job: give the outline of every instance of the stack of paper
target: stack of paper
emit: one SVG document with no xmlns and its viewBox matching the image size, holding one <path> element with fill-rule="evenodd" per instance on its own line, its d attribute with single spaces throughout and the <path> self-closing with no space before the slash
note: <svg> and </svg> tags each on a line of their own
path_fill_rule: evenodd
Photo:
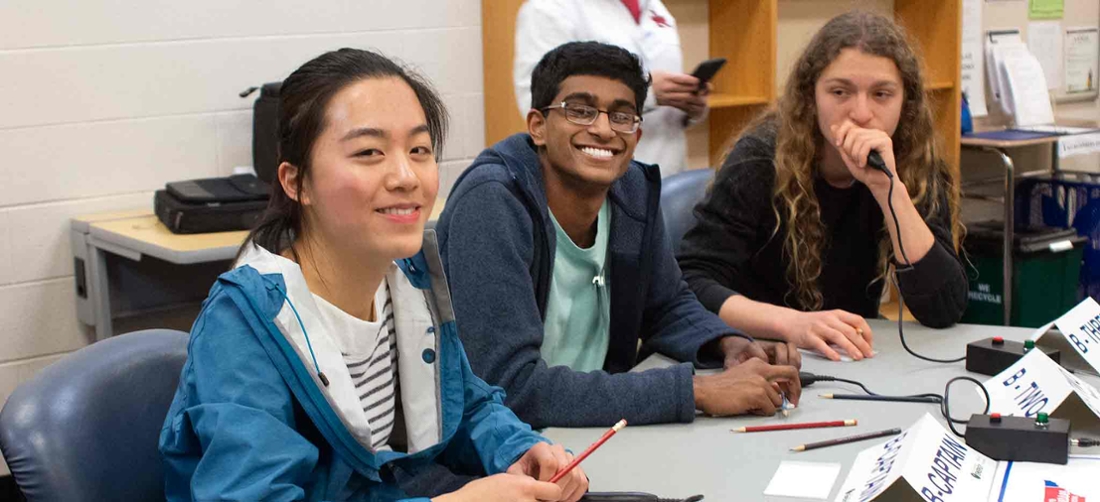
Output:
<svg viewBox="0 0 1100 502">
<path fill-rule="evenodd" d="M 1039 62 L 1016 34 L 999 38 L 994 42 L 992 38 L 988 48 L 987 67 L 990 86 L 994 99 L 1006 114 L 1013 115 L 1016 126 L 1030 126 L 1054 123 L 1053 110 L 1050 103 L 1047 85 L 1043 70 Z"/>
</svg>

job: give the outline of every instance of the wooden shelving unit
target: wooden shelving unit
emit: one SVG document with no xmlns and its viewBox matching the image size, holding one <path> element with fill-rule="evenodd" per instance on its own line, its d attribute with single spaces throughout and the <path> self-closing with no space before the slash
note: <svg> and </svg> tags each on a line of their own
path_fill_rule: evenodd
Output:
<svg viewBox="0 0 1100 502">
<path fill-rule="evenodd" d="M 714 81 L 716 95 L 711 102 L 712 109 L 709 121 L 711 165 L 717 165 L 732 133 L 739 130 L 750 120 L 766 109 L 776 98 L 776 34 L 779 17 L 778 0 L 712 0 L 709 4 L 709 37 L 710 57 L 726 57 L 730 62 Z M 905 27 L 918 46 L 926 65 L 926 88 L 931 99 L 945 159 L 957 169 L 959 154 L 961 19 L 960 0 L 895 0 L 894 8 L 895 20 Z"/>
<path fill-rule="evenodd" d="M 717 165 L 730 136 L 773 103 L 776 98 L 777 25 L 779 21 L 779 0 L 709 0 L 708 15 L 710 57 L 725 57 L 729 62 L 714 80 L 715 93 L 711 98 L 709 154 L 711 165 Z M 926 88 L 931 101 L 944 159 L 958 171 L 961 99 L 960 70 L 961 36 L 961 0 L 894 0 L 894 18 L 907 29 L 922 54 L 926 67 Z M 511 72 L 514 46 L 514 19 L 523 0 L 482 0 L 485 97 L 486 141 L 491 144 L 523 128 L 523 122 L 515 106 Z"/>
<path fill-rule="evenodd" d="M 931 98 L 934 116 L 942 150 L 941 155 L 958 174 L 959 166 L 961 126 L 961 31 L 962 16 L 961 0 L 895 0 L 895 19 L 906 28 L 917 44 L 925 63 L 926 87 Z"/>
<path fill-rule="evenodd" d="M 523 116 L 517 108 L 514 89 L 512 72 L 514 57 L 515 33 L 515 21 L 523 0 L 482 0 L 482 35 L 484 90 L 485 146 L 490 146 L 512 134 L 525 130 Z"/>
<path fill-rule="evenodd" d="M 710 137 L 709 156 L 711 165 L 717 167 L 732 134 L 770 106 L 775 100 L 776 35 L 778 20 L 778 0 L 714 0 L 709 3 L 709 37 L 710 57 L 725 57 L 728 63 L 713 81 L 715 94 L 731 97 L 727 102 L 712 103 L 708 123 Z"/>
</svg>

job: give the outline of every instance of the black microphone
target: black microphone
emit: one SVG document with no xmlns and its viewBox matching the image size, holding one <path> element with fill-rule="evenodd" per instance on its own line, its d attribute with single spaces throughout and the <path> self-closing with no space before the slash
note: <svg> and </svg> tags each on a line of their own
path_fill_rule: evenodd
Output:
<svg viewBox="0 0 1100 502">
<path fill-rule="evenodd" d="M 886 166 L 880 154 L 875 150 L 871 150 L 867 158 L 867 165 L 882 172 L 890 178 L 894 178 L 893 174 Z"/>
</svg>

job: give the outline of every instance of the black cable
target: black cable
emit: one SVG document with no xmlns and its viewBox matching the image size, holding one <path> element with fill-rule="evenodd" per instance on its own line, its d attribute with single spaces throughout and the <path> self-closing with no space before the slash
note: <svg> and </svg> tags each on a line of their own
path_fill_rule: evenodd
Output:
<svg viewBox="0 0 1100 502">
<path fill-rule="evenodd" d="M 873 392 L 860 382 L 826 375 L 819 375 L 807 372 L 800 372 L 799 376 L 802 387 L 807 387 L 816 382 L 834 381 L 852 384 L 858 386 L 869 395 L 885 397 L 926 397 L 936 399 L 940 405 L 940 410 L 947 422 L 951 431 L 959 437 L 964 437 L 956 428 L 954 424 L 968 423 L 968 420 L 955 419 L 951 416 L 949 406 L 949 396 L 951 384 L 963 380 L 972 382 L 980 388 L 985 399 L 985 406 L 982 414 L 988 414 L 990 406 L 990 398 L 988 392 L 983 383 L 969 376 L 961 376 L 950 379 L 946 384 L 943 395 L 932 393 L 928 393 L 900 396 L 891 396 L 883 395 Z M 1084 441 L 1087 447 L 1091 441 L 1096 441 L 1100 444 L 1100 440 L 1092 440 L 1083 438 L 1079 441 Z"/>
<path fill-rule="evenodd" d="M 961 420 L 953 418 L 950 414 L 949 407 L 949 394 L 951 385 L 956 382 L 965 380 L 975 383 L 982 392 L 985 400 L 985 406 L 982 415 L 988 414 L 990 407 L 990 397 L 983 383 L 974 378 L 967 376 L 961 376 L 950 379 L 946 384 L 943 399 L 941 403 L 941 412 L 945 418 L 951 431 L 959 437 L 964 437 L 964 434 L 960 433 L 955 427 L 955 423 L 968 423 L 968 420 Z"/>
<path fill-rule="evenodd" d="M 913 356 L 926 361 L 940 363 L 953 363 L 965 361 L 965 356 L 953 359 L 940 359 L 924 356 L 917 353 L 910 348 L 905 340 L 903 328 L 904 297 L 901 290 L 900 281 L 897 275 L 897 271 L 895 268 L 895 282 L 898 292 L 898 331 L 900 340 L 904 349 Z M 912 268 L 912 264 L 905 251 L 899 221 L 892 203 L 892 196 L 895 184 L 893 176 L 888 176 L 889 182 L 888 201 L 888 205 L 895 227 L 898 247 L 904 261 L 907 270 Z"/>
<path fill-rule="evenodd" d="M 862 388 L 868 395 L 876 396 L 879 395 L 871 391 L 863 384 L 857 381 L 838 378 L 833 378 L 832 377 L 825 379 L 818 379 L 824 381 L 836 381 L 856 385 Z"/>
<path fill-rule="evenodd" d="M 807 372 L 800 372 L 799 377 L 802 387 L 807 387 L 816 382 L 826 382 L 833 381 L 846 383 L 858 386 L 866 393 L 871 396 L 890 397 L 921 397 L 934 398 L 938 400 L 944 399 L 940 394 L 928 393 L 900 396 L 886 396 L 873 392 L 860 382 L 853 380 L 846 379 L 825 375 L 818 375 Z"/>
<path fill-rule="evenodd" d="M 1100 446 L 1100 439 L 1084 438 L 1072 438 L 1071 441 L 1071 445 L 1079 447 L 1091 447 Z"/>
</svg>

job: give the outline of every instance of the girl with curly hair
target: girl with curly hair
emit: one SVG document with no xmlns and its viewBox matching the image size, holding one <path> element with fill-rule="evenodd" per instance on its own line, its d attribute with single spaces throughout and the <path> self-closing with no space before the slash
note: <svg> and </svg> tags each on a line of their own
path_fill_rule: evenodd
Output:
<svg viewBox="0 0 1100 502">
<path fill-rule="evenodd" d="M 857 360 L 872 356 L 873 332 L 864 319 L 879 317 L 879 300 L 887 277 L 896 269 L 899 288 L 913 315 L 924 325 L 944 328 L 957 322 L 966 306 L 967 280 L 955 244 L 963 231 L 959 218 L 959 191 L 956 173 L 939 157 L 930 105 L 923 86 L 921 62 L 900 26 L 882 15 L 857 11 L 834 17 L 814 37 L 795 64 L 777 106 L 746 126 L 727 154 L 706 200 L 694 209 L 698 224 L 684 237 L 679 260 L 685 279 L 702 302 L 730 325 L 758 337 L 782 340 L 838 360 L 838 348 Z M 868 165 L 870 152 L 876 151 L 894 178 L 893 191 L 887 174 Z M 891 216 L 891 205 L 897 216 L 901 241 Z"/>
</svg>

